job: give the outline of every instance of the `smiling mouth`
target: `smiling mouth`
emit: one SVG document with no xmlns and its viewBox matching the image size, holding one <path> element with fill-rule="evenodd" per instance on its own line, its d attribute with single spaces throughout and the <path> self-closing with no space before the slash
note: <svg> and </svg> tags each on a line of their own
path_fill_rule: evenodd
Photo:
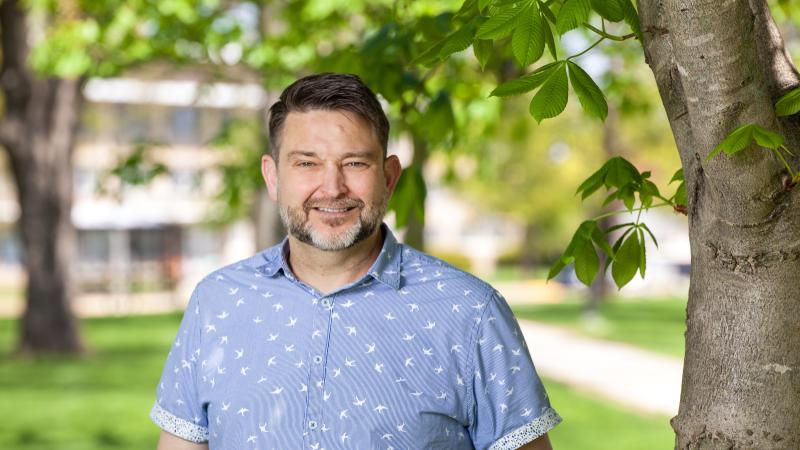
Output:
<svg viewBox="0 0 800 450">
<path fill-rule="evenodd" d="M 339 208 L 337 208 L 316 207 L 312 209 L 319 211 L 329 213 L 343 213 L 348 212 L 356 208 L 355 207 Z"/>
</svg>

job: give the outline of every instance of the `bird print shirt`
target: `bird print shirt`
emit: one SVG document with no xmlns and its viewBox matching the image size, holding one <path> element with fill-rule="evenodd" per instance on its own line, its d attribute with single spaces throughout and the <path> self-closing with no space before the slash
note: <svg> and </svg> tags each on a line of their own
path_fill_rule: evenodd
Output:
<svg viewBox="0 0 800 450">
<path fill-rule="evenodd" d="M 562 421 L 549 401 L 516 320 L 503 297 L 488 284 L 437 259 L 398 242 L 384 224 L 382 252 L 364 277 L 325 295 L 295 278 L 287 262 L 289 240 L 210 274 L 195 286 L 165 364 L 150 417 L 161 429 L 191 442 L 208 442 L 211 449 L 314 449 L 514 449 L 540 436 Z"/>
</svg>

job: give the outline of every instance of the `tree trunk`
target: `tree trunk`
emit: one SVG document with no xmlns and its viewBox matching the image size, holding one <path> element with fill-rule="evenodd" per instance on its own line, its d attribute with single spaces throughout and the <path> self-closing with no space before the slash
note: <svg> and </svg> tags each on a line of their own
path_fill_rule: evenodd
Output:
<svg viewBox="0 0 800 450">
<path fill-rule="evenodd" d="M 403 239 L 404 243 L 415 248 L 422 250 L 424 249 L 424 225 L 423 218 L 419 217 L 413 209 L 408 218 L 408 221 Z M 419 168 L 419 170 L 423 170 L 428 157 L 428 145 L 426 140 L 422 137 L 412 133 L 413 150 L 413 154 L 411 166 Z"/>
<path fill-rule="evenodd" d="M 800 274 L 800 199 L 797 187 L 788 186 L 786 170 L 770 152 L 754 148 L 731 157 L 719 155 L 707 163 L 701 161 L 736 126 L 751 122 L 782 133 L 787 139 L 787 146 L 798 155 L 800 136 L 797 118 L 777 119 L 773 105 L 778 96 L 800 84 L 764 0 L 731 0 L 722 5 L 716 0 L 639 0 L 646 58 L 653 71 L 675 137 L 687 183 L 692 269 L 687 316 L 686 352 L 679 414 L 672 419 L 677 449 L 800 449 L 800 309 L 798 305 L 797 279 Z M 797 169 L 798 157 L 788 160 Z"/>
<path fill-rule="evenodd" d="M 19 352 L 79 352 L 83 350 L 76 320 L 71 310 L 72 286 L 68 265 L 74 260 L 75 233 L 71 223 L 72 181 L 71 157 L 80 103 L 80 80 L 40 79 L 31 72 L 26 63 L 29 48 L 25 14 L 16 0 L 5 0 L 0 7 L 0 25 L 3 57 L 0 85 L 5 96 L 5 114 L 0 123 L 0 141 L 8 154 L 16 185 L 21 214 L 19 221 L 27 275 L 26 308 L 22 318 Z"/>
</svg>

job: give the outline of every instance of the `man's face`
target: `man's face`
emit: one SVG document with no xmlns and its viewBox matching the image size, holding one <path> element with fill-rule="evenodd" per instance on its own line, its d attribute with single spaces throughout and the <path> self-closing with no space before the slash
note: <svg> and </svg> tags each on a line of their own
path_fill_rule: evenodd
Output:
<svg viewBox="0 0 800 450">
<path fill-rule="evenodd" d="M 381 223 L 389 200 L 400 174 L 400 163 L 394 155 L 384 160 L 381 147 L 373 131 L 366 122 L 357 115 L 345 111 L 311 110 L 303 113 L 293 112 L 287 114 L 280 137 L 280 152 L 277 165 L 270 155 L 262 157 L 262 172 L 267 183 L 272 199 L 278 202 L 282 221 L 291 235 L 300 241 L 326 251 L 343 250 L 372 235 Z"/>
</svg>

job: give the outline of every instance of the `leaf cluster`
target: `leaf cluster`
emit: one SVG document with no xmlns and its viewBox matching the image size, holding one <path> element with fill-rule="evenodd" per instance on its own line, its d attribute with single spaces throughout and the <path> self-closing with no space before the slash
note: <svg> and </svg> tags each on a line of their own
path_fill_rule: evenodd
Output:
<svg viewBox="0 0 800 450">
<path fill-rule="evenodd" d="M 623 157 L 617 156 L 609 159 L 602 167 L 591 175 L 577 188 L 576 195 L 581 194 L 582 201 L 597 192 L 602 188 L 609 192 L 603 203 L 603 207 L 615 200 L 621 200 L 627 210 L 606 214 L 583 222 L 573 236 L 572 240 L 561 256 L 551 268 L 548 277 L 549 281 L 568 265 L 574 263 L 576 274 L 579 280 L 589 286 L 600 271 L 599 252 L 605 253 L 606 257 L 603 273 L 610 267 L 613 279 L 619 288 L 627 284 L 637 272 L 644 278 L 646 267 L 646 235 L 658 246 L 657 240 L 645 223 L 639 221 L 641 211 L 651 208 L 670 205 L 677 210 L 685 209 L 686 196 L 682 169 L 675 173 L 670 183 L 677 181 L 681 182 L 674 195 L 669 198 L 662 196 L 657 186 L 650 179 L 650 171 L 641 172 Z M 600 228 L 598 220 L 611 214 L 638 212 L 636 221 L 611 226 L 604 230 Z M 617 230 L 622 230 L 622 233 L 611 246 L 606 237 Z M 659 199 L 662 203 L 654 204 L 654 199 Z"/>
<path fill-rule="evenodd" d="M 456 26 L 455 30 L 442 38 L 414 59 L 412 63 L 432 66 L 472 46 L 474 55 L 482 67 L 486 66 L 495 43 L 506 42 L 510 36 L 510 46 L 516 63 L 523 69 L 542 59 L 546 47 L 554 61 L 539 67 L 532 72 L 498 86 L 490 95 L 499 96 L 519 95 L 539 89 L 530 102 L 530 113 L 539 122 L 559 115 L 566 108 L 568 101 L 568 88 L 570 84 L 584 110 L 591 116 L 604 120 L 608 112 L 607 102 L 601 90 L 591 76 L 572 60 L 586 51 L 559 60 L 556 42 L 564 33 L 579 27 L 585 27 L 600 34 L 600 40 L 594 44 L 587 51 L 604 39 L 625 39 L 605 32 L 605 22 L 626 22 L 634 32 L 629 37 L 641 35 L 636 11 L 630 0 L 524 0 L 520 1 L 498 0 L 466 0 L 452 19 Z M 588 23 L 593 12 L 599 15 L 604 25 L 601 31 Z"/>
</svg>

